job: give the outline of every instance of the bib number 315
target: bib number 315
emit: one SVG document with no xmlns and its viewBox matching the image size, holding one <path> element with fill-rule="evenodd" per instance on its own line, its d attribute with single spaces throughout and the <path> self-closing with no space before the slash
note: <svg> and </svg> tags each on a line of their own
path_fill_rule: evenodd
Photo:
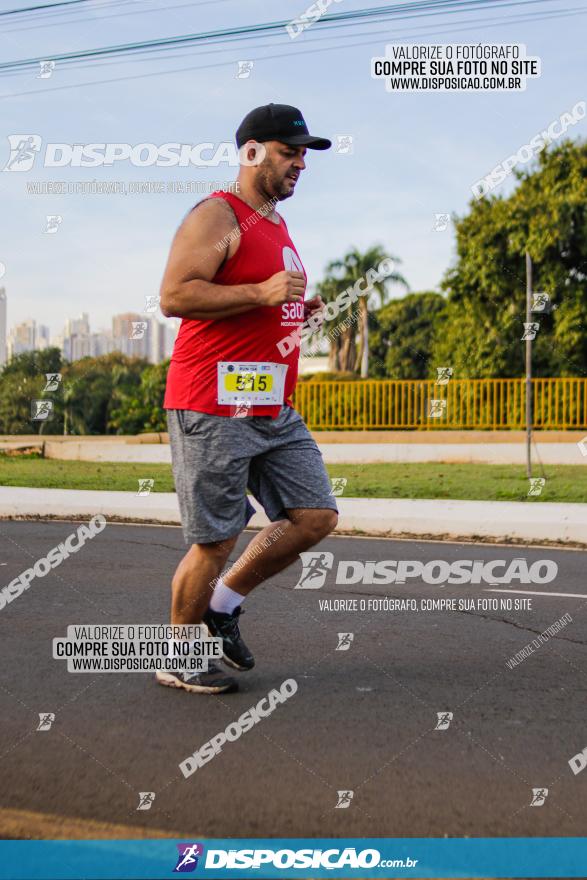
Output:
<svg viewBox="0 0 587 880">
<path fill-rule="evenodd" d="M 287 365 L 268 362 L 250 362 L 246 363 L 228 362 L 218 362 L 218 371 L 217 396 L 219 404 L 234 405 L 242 404 L 245 400 L 249 405 L 281 405 L 284 401 L 284 390 Z"/>
</svg>

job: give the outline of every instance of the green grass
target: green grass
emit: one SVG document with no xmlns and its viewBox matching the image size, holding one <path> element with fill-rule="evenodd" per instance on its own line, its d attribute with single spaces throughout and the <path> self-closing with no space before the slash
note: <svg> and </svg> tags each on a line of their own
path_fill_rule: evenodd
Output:
<svg viewBox="0 0 587 880">
<path fill-rule="evenodd" d="M 457 499 L 480 500 L 538 501 L 587 503 L 587 466 L 547 466 L 544 473 L 536 467 L 535 476 L 546 476 L 546 483 L 539 497 L 527 497 L 528 485 L 524 466 L 508 465 L 448 464 L 428 463 L 406 464 L 329 465 L 328 470 L 331 477 L 344 477 L 348 480 L 343 497 Z M 174 492 L 170 465 L 156 464 L 100 463 L 43 459 L 38 456 L 8 456 L 0 453 L 0 485 L 9 486 L 127 491 L 137 491 L 139 478 L 155 479 L 153 492 Z"/>
</svg>

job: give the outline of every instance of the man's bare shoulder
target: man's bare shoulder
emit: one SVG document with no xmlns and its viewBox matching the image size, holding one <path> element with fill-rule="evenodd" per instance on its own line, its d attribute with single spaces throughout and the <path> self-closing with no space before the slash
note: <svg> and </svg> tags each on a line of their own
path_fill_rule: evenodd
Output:
<svg viewBox="0 0 587 880">
<path fill-rule="evenodd" d="M 228 201 L 220 197 L 208 197 L 195 205 L 188 213 L 184 219 L 182 226 L 195 227 L 200 227 L 204 226 L 227 231 L 239 225 L 234 212 Z"/>
</svg>

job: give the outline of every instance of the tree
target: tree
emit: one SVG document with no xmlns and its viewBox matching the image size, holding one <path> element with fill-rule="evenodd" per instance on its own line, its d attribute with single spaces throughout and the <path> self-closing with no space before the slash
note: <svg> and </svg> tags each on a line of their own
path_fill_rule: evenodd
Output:
<svg viewBox="0 0 587 880">
<path fill-rule="evenodd" d="M 134 434 L 144 432 L 161 432 L 166 431 L 166 415 L 163 405 L 167 372 L 169 365 L 169 359 L 157 365 L 150 365 L 142 371 L 138 387 L 125 385 L 121 386 L 115 397 L 115 401 L 109 416 L 108 426 L 109 430 L 119 434 Z"/>
<path fill-rule="evenodd" d="M 46 349 L 37 351 L 29 351 L 15 355 L 3 366 L 0 376 L 3 379 L 15 374 L 19 374 L 26 375 L 32 378 L 43 376 L 44 379 L 46 373 L 59 373 L 62 365 L 61 350 L 56 347 L 51 347 Z"/>
<path fill-rule="evenodd" d="M 11 434 L 60 433 L 59 412 L 54 410 L 50 419 L 33 421 L 31 411 L 32 401 L 47 398 L 53 398 L 53 394 L 45 393 L 44 389 L 47 383 L 46 374 L 60 373 L 62 367 L 61 354 L 59 348 L 49 348 L 42 351 L 26 352 L 13 356 L 4 366 L 0 374 L 0 434 Z"/>
<path fill-rule="evenodd" d="M 128 395 L 133 388 L 138 392 L 142 372 L 148 367 L 147 362 L 137 358 L 129 358 L 117 351 L 101 357 L 86 357 L 67 365 L 63 371 L 63 432 L 67 434 L 103 434 L 112 433 L 110 422 L 110 413 L 116 406 L 121 395 Z"/>
<path fill-rule="evenodd" d="M 524 375 L 523 323 L 525 319 L 525 251 L 529 250 L 533 263 L 534 290 L 547 292 L 554 307 L 551 311 L 535 313 L 533 317 L 541 325 L 533 347 L 534 374 L 546 376 L 583 376 L 587 370 L 587 336 L 583 319 L 587 309 L 587 144 L 565 141 L 554 148 L 541 151 L 535 168 L 514 172 L 519 184 L 510 197 L 490 196 L 470 203 L 469 214 L 455 221 L 457 237 L 457 263 L 446 274 L 441 287 L 449 294 L 442 332 L 436 332 L 433 356 L 436 363 L 453 366 L 456 375 L 463 377 L 514 377 Z"/>
<path fill-rule="evenodd" d="M 362 379 L 368 376 L 369 341 L 369 311 L 377 300 L 381 306 L 388 300 L 388 284 L 398 283 L 407 288 L 407 283 L 401 274 L 395 271 L 386 277 L 373 283 L 373 293 L 366 296 L 359 296 L 351 306 L 333 319 L 325 322 L 324 329 L 328 331 L 330 340 L 329 369 L 335 371 L 360 371 Z M 316 291 L 327 302 L 331 302 L 348 287 L 352 287 L 358 280 L 364 278 L 369 270 L 377 269 L 383 260 L 391 260 L 398 265 L 399 259 L 387 253 L 381 245 L 374 245 L 362 254 L 355 247 L 347 252 L 342 259 L 332 261 L 327 265 L 325 278 L 317 284 Z M 336 325 L 345 326 L 341 333 L 332 332 Z"/>
<path fill-rule="evenodd" d="M 370 316 L 370 355 L 369 374 L 375 378 L 420 379 L 436 377 L 436 367 L 441 364 L 432 364 L 431 355 L 434 338 L 446 308 L 446 300 L 441 294 L 433 292 L 410 293 L 403 298 L 391 301 Z"/>
<path fill-rule="evenodd" d="M 123 433 L 133 423 L 131 414 L 141 411 L 136 430 L 158 430 L 151 425 L 162 423 L 162 407 L 166 365 L 151 366 L 145 361 L 116 352 L 100 357 L 87 357 L 72 363 L 62 363 L 59 349 L 31 352 L 12 358 L 0 375 L 0 433 L 61 433 L 78 435 L 91 434 Z M 32 422 L 31 417 L 31 402 L 35 399 L 47 399 L 53 402 L 53 411 L 50 420 Z M 46 374 L 60 372 L 62 378 L 56 390 L 46 390 Z"/>
</svg>

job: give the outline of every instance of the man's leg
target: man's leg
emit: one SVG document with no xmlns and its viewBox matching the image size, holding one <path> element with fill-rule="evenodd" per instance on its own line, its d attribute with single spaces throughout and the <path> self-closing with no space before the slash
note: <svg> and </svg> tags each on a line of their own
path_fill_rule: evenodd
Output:
<svg viewBox="0 0 587 880">
<path fill-rule="evenodd" d="M 185 541 L 191 547 L 178 567 L 172 582 L 172 607 L 171 619 L 173 624 L 196 624 L 206 620 L 204 616 L 217 580 L 240 533 L 254 510 L 246 498 L 246 491 L 252 443 L 250 425 L 240 424 L 248 420 L 218 417 L 191 410 L 168 410 L 168 423 L 175 483 Z M 175 687 L 214 693 L 236 688 L 236 681 L 210 662 L 207 673 L 202 672 L 194 682 L 177 668 L 167 675 L 157 675 L 159 682 Z M 212 636 L 218 635 L 207 626 Z"/>
<path fill-rule="evenodd" d="M 300 553 L 318 542 L 333 530 L 337 521 L 337 513 L 331 509 L 307 509 L 298 508 L 285 510 L 290 518 L 272 523 L 255 536 L 238 559 L 218 582 L 215 595 L 204 619 L 211 633 L 223 639 L 224 661 L 239 670 L 250 669 L 254 666 L 254 658 L 241 636 L 238 622 L 243 599 L 254 587 L 293 563 Z M 221 595 L 219 604 L 216 597 L 219 591 Z"/>
<path fill-rule="evenodd" d="M 201 622 L 213 591 L 215 582 L 236 542 L 237 536 L 223 541 L 204 544 L 194 544 L 179 564 L 172 582 L 172 603 L 171 620 L 172 624 L 197 624 Z M 166 686 L 198 693 L 215 694 L 238 690 L 238 685 L 235 679 L 225 674 L 213 661 L 209 659 L 207 671 L 192 672 L 181 666 L 179 661 L 174 661 L 172 668 L 157 671 L 156 678 L 159 683 Z"/>
<path fill-rule="evenodd" d="M 297 560 L 300 553 L 313 546 L 334 530 L 338 517 L 333 509 L 291 509 L 287 511 L 289 519 L 270 524 L 253 538 L 239 558 L 222 578 L 225 585 L 238 594 L 245 596 L 255 587 L 273 575 L 281 571 Z"/>
<path fill-rule="evenodd" d="M 200 623 L 207 608 L 216 582 L 237 540 L 237 536 L 218 542 L 193 545 L 181 561 L 172 580 L 172 599 L 171 622 L 175 624 L 193 624 Z"/>
</svg>

